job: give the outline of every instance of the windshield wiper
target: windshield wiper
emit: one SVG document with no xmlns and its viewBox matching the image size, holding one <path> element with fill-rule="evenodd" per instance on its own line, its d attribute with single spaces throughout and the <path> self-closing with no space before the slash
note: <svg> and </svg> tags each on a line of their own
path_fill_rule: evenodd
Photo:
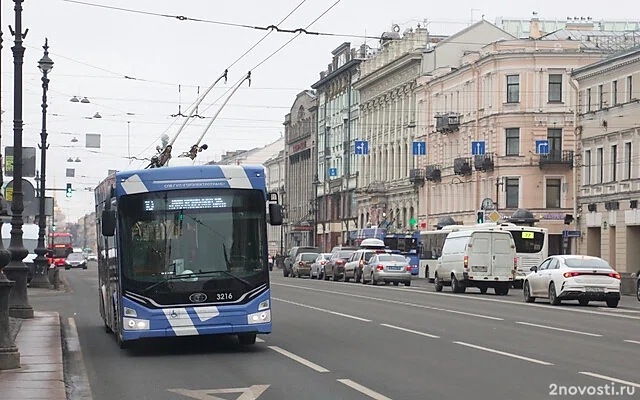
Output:
<svg viewBox="0 0 640 400">
<path fill-rule="evenodd" d="M 204 275 L 221 271 L 202 271 L 200 272 L 184 274 L 169 275 L 164 279 L 158 282 L 156 282 L 147 287 L 142 290 L 142 293 L 145 293 L 154 288 L 162 284 L 171 280 L 184 279 Z M 174 264 L 173 262 L 170 266 Z"/>
<path fill-rule="evenodd" d="M 214 272 L 221 273 L 225 274 L 239 281 L 248 286 L 252 286 L 252 284 L 248 281 L 228 271 L 221 270 L 223 271 L 211 271 L 209 272 Z"/>
</svg>

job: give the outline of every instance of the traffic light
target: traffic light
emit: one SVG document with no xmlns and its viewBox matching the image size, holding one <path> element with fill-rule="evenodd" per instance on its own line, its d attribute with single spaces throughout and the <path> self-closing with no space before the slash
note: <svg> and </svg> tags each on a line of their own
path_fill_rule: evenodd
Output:
<svg viewBox="0 0 640 400">
<path fill-rule="evenodd" d="M 71 183 L 67 183 L 66 186 L 66 196 L 67 198 L 71 198 L 72 197 L 72 193 L 73 191 Z"/>
<path fill-rule="evenodd" d="M 479 224 L 484 223 L 484 212 L 483 210 L 479 210 L 478 212 L 477 210 L 477 223 Z"/>
</svg>

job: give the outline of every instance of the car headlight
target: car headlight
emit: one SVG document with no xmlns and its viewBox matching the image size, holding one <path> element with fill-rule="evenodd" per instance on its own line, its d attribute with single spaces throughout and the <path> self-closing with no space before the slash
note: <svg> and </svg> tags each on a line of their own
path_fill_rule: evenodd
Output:
<svg viewBox="0 0 640 400">
<path fill-rule="evenodd" d="M 123 318 L 123 326 L 124 330 L 148 330 L 149 328 L 149 320 L 140 319 L 132 318 L 125 318 L 127 317 Z"/>
<path fill-rule="evenodd" d="M 123 307 L 123 312 L 125 316 L 132 317 L 137 317 L 137 313 L 136 310 L 128 307 Z"/>
<path fill-rule="evenodd" d="M 258 307 L 258 311 L 260 311 L 265 310 L 269 308 L 269 300 L 265 300 L 261 302 Z"/>
<path fill-rule="evenodd" d="M 271 320 L 270 310 L 264 310 L 266 311 L 262 311 L 255 313 L 247 315 L 248 323 L 249 324 L 269 323 Z"/>
</svg>

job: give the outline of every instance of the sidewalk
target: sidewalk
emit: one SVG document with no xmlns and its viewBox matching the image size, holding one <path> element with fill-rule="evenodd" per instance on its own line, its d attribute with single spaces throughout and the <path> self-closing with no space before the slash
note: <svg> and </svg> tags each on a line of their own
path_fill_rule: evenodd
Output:
<svg viewBox="0 0 640 400">
<path fill-rule="evenodd" d="M 19 348 L 21 368 L 13 370 L 0 371 L 0 391 L 2 400 L 44 399 L 49 400 L 66 400 L 66 396 L 63 369 L 61 331 L 59 314 L 55 312 L 47 312 L 35 311 L 33 319 L 23 320 L 15 344 Z"/>
</svg>

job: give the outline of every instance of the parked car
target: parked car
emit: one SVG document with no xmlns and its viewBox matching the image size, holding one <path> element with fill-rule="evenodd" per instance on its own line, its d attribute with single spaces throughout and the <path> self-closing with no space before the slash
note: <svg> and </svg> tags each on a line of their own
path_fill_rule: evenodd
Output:
<svg viewBox="0 0 640 400">
<path fill-rule="evenodd" d="M 376 251 L 365 249 L 355 251 L 349 260 L 345 265 L 345 282 L 352 278 L 353 278 L 355 283 L 360 282 L 362 277 L 364 265 L 370 260 L 372 256 L 376 254 Z"/>
<path fill-rule="evenodd" d="M 65 270 L 68 270 L 72 268 L 78 268 L 87 269 L 87 261 L 83 253 L 75 253 L 75 252 L 68 255 L 64 262 Z"/>
<path fill-rule="evenodd" d="M 579 304 L 585 306 L 591 301 L 605 301 L 608 307 L 614 308 L 618 306 L 620 296 L 621 276 L 606 261 L 598 257 L 579 255 L 557 255 L 549 257 L 538 266 L 531 268 L 531 273 L 524 278 L 523 289 L 524 300 L 529 303 L 534 302 L 537 297 L 548 298 L 551 305 L 559 305 L 562 300 L 578 300 Z"/>
<path fill-rule="evenodd" d="M 284 277 L 288 277 L 292 271 L 293 263 L 299 253 L 305 252 L 309 253 L 312 252 L 318 254 L 321 252 L 317 247 L 301 246 L 299 247 L 292 247 L 289 252 L 287 256 L 284 260 L 283 269 L 283 273 Z"/>
<path fill-rule="evenodd" d="M 296 277 L 299 278 L 303 276 L 307 276 L 311 277 L 311 265 L 316 259 L 318 255 L 317 253 L 300 253 L 296 258 L 292 268 L 292 277 Z"/>
<path fill-rule="evenodd" d="M 338 281 L 344 277 L 344 268 L 346 263 L 357 249 L 351 248 L 353 249 L 341 250 L 337 250 L 333 251 L 330 259 L 324 266 L 323 271 L 324 279 L 328 281 L 330 277 L 334 281 Z"/>
<path fill-rule="evenodd" d="M 92 253 L 91 253 L 87 255 L 87 261 L 96 261 L 97 263 L 98 259 L 98 258 L 96 254 Z"/>
<path fill-rule="evenodd" d="M 384 282 L 385 284 L 392 283 L 397 286 L 401 282 L 410 287 L 411 281 L 411 267 L 404 256 L 393 254 L 375 254 L 370 259 L 368 263 L 364 264 L 362 279 L 365 284 L 370 281 L 374 286 L 379 282 Z"/>
<path fill-rule="evenodd" d="M 330 259 L 332 253 L 322 253 L 317 255 L 316 259 L 314 261 L 311 265 L 311 278 L 323 279 L 323 270 L 324 266 Z"/>
</svg>

